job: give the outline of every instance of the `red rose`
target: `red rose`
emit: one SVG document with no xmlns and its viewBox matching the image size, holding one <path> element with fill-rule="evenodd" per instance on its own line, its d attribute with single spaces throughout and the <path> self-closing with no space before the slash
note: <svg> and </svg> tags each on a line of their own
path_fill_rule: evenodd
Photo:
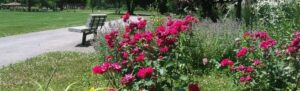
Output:
<svg viewBox="0 0 300 91">
<path fill-rule="evenodd" d="M 246 73 L 250 73 L 254 71 L 253 67 L 250 66 L 246 68 L 248 69 L 245 70 Z"/>
<path fill-rule="evenodd" d="M 144 78 L 148 76 L 151 76 L 153 72 L 153 68 L 151 67 L 148 67 L 144 68 L 139 69 L 139 72 L 138 70 L 137 76 L 140 78 Z"/>
<path fill-rule="evenodd" d="M 145 56 L 144 52 L 141 52 L 135 59 L 136 62 L 140 62 L 144 61 Z"/>
<path fill-rule="evenodd" d="M 189 90 L 187 91 L 200 91 L 200 87 L 199 89 L 198 84 L 189 84 L 188 88 Z"/>
<path fill-rule="evenodd" d="M 248 50 L 246 47 L 242 47 L 239 51 L 240 52 L 237 52 L 236 56 L 239 57 L 245 56 L 247 54 Z"/>
<path fill-rule="evenodd" d="M 234 62 L 229 59 L 223 59 L 220 64 L 221 64 L 221 67 L 227 66 L 230 65 L 228 66 L 233 66 L 234 64 Z"/>
<path fill-rule="evenodd" d="M 120 18 L 122 18 L 125 23 L 130 17 L 130 16 L 129 12 L 127 12 Z"/>
</svg>

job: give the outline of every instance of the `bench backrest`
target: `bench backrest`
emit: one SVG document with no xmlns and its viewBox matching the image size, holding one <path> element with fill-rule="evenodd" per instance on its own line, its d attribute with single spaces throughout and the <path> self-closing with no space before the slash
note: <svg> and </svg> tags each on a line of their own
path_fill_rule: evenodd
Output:
<svg viewBox="0 0 300 91">
<path fill-rule="evenodd" d="M 106 20 L 107 15 L 105 14 L 90 14 L 90 17 L 89 18 L 86 26 L 88 27 L 90 31 L 97 31 L 98 27 L 101 26 L 101 28 L 104 24 Z"/>
</svg>

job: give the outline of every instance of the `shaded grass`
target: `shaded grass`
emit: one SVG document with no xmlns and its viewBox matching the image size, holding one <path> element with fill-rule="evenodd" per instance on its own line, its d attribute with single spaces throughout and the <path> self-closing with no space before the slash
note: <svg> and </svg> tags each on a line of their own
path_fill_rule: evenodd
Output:
<svg viewBox="0 0 300 91">
<path fill-rule="evenodd" d="M 40 88 L 39 85 L 41 85 L 45 89 L 54 70 L 56 70 L 49 84 L 49 88 L 53 89 L 53 91 L 61 91 L 65 89 L 69 85 L 75 82 L 77 82 L 71 86 L 70 90 L 79 91 L 85 91 L 92 87 L 103 87 L 105 82 L 101 77 L 102 76 L 92 74 L 91 68 L 98 63 L 95 54 L 87 54 L 71 52 L 56 52 L 52 53 L 48 53 L 22 62 L 4 67 L 0 71 L 0 91 L 34 91 Z"/>
<path fill-rule="evenodd" d="M 233 80 L 234 78 L 227 75 L 222 72 L 215 70 L 209 70 L 210 72 L 203 74 L 200 75 L 202 76 L 197 76 L 194 78 L 196 82 L 198 82 L 201 89 L 201 90 L 206 91 L 241 91 L 242 87 L 238 86 L 232 82 L 235 80 Z"/>
<path fill-rule="evenodd" d="M 82 11 L 71 12 L 66 11 L 60 12 L 16 12 L 4 11 L 0 11 L 0 37 L 18 34 L 23 33 L 33 32 L 45 30 L 50 29 L 66 27 L 81 25 L 85 25 L 88 15 L 92 12 Z M 120 17 L 120 15 L 116 15 L 110 14 L 107 20 L 112 20 L 116 19 Z M 108 14 L 108 13 L 112 13 L 112 11 L 109 11 L 102 10 L 93 13 L 104 13 Z"/>
</svg>

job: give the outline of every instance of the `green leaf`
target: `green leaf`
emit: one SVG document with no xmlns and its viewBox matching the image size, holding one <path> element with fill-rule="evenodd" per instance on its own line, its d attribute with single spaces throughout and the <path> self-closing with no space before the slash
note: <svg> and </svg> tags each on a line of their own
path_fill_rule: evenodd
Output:
<svg viewBox="0 0 300 91">
<path fill-rule="evenodd" d="M 189 78 L 185 75 L 181 75 L 180 78 L 182 80 L 187 81 L 188 79 Z"/>
<path fill-rule="evenodd" d="M 174 62 L 168 62 L 166 66 L 166 68 L 168 68 L 174 65 Z"/>
<path fill-rule="evenodd" d="M 165 68 L 161 68 L 160 70 L 159 68 L 159 72 L 162 76 L 163 75 L 166 73 L 166 69 Z"/>
<path fill-rule="evenodd" d="M 151 81 L 146 81 L 145 84 L 147 86 L 151 86 L 155 83 L 154 82 L 150 80 Z"/>
<path fill-rule="evenodd" d="M 72 84 L 73 85 L 77 83 L 78 82 L 75 82 L 71 84 L 67 86 L 68 87 L 64 90 L 67 91 L 71 88 Z"/>
</svg>

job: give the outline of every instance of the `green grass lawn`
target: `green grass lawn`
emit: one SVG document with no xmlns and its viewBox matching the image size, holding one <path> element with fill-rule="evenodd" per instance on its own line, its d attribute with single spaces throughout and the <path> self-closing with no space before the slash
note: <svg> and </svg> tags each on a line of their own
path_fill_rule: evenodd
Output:
<svg viewBox="0 0 300 91">
<path fill-rule="evenodd" d="M 52 12 L 16 12 L 4 11 L 0 11 L 0 37 L 1 37 L 18 34 L 32 32 L 40 31 L 44 30 L 51 29 L 81 25 L 84 25 L 86 21 L 88 16 L 91 12 L 92 11 L 82 10 L 80 11 L 75 11 L 77 12 L 72 11 Z M 116 19 L 120 17 L 120 15 L 115 15 L 109 14 L 107 20 L 111 20 Z M 110 10 L 101 10 L 94 12 L 95 13 L 111 13 L 114 11 Z"/>
<path fill-rule="evenodd" d="M 72 52 L 54 52 L 52 53 L 48 53 L 19 63 L 4 67 L 0 69 L 0 91 L 29 91 L 42 90 L 46 87 L 53 72 L 55 71 L 49 84 L 49 88 L 53 89 L 53 91 L 61 91 L 68 87 L 71 83 L 77 82 L 76 84 L 72 85 L 70 90 L 79 91 L 87 91 L 91 87 L 105 87 L 106 81 L 100 77 L 102 76 L 92 74 L 91 68 L 98 63 L 97 59 L 96 54 L 88 54 Z M 232 78 L 223 74 L 219 74 L 221 73 L 217 71 L 213 71 L 206 74 L 202 74 L 195 77 L 196 80 L 204 91 L 238 91 L 238 87 L 233 84 Z"/>
<path fill-rule="evenodd" d="M 63 91 L 69 85 L 75 82 L 77 84 L 72 85 L 70 91 L 86 91 L 90 88 L 94 86 L 95 87 L 103 87 L 104 82 L 99 75 L 93 75 L 91 69 L 95 65 L 97 64 L 97 57 L 92 54 L 87 54 L 71 52 L 56 52 L 54 53 L 50 53 L 46 54 L 27 60 L 23 62 L 4 67 L 0 69 L 0 91 L 44 91 L 50 79 L 51 79 L 48 87 L 54 91 Z M 50 75 L 54 72 L 53 76 Z"/>
</svg>

